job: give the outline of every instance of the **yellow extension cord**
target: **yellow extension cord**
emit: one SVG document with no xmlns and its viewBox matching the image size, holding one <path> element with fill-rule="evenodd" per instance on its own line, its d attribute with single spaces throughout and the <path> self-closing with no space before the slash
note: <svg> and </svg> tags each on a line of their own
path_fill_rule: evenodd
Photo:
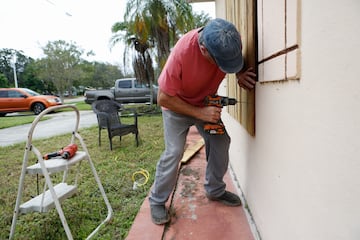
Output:
<svg viewBox="0 0 360 240">
<path fill-rule="evenodd" d="M 144 169 L 141 169 L 133 173 L 132 177 L 133 185 L 133 190 L 135 190 L 139 187 L 144 186 L 148 181 L 150 176 L 148 171 Z"/>
</svg>

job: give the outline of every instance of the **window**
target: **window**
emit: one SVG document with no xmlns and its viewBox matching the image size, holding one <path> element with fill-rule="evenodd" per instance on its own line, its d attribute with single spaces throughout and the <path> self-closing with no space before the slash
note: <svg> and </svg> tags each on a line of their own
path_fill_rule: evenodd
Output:
<svg viewBox="0 0 360 240">
<path fill-rule="evenodd" d="M 8 91 L 4 90 L 2 91 L 0 91 L 0 98 L 7 98 L 8 96 Z"/>
<path fill-rule="evenodd" d="M 26 88 L 22 88 L 22 90 L 28 93 L 29 95 L 34 96 L 39 96 L 40 94 L 32 90 Z"/>
<path fill-rule="evenodd" d="M 132 88 L 132 80 L 122 80 L 124 81 L 119 81 L 118 86 L 120 88 Z"/>
<path fill-rule="evenodd" d="M 23 96 L 24 95 L 19 92 L 15 90 L 9 90 L 8 93 L 8 97 L 11 98 L 22 98 Z"/>
<path fill-rule="evenodd" d="M 147 88 L 146 84 L 139 82 L 141 81 L 135 80 L 134 82 L 135 88 Z"/>
<path fill-rule="evenodd" d="M 260 82 L 291 80 L 300 79 L 300 52 L 299 48 L 300 44 L 300 25 L 299 0 L 258 0 L 258 58 L 259 62 L 258 69 L 259 70 L 258 75 Z"/>
<path fill-rule="evenodd" d="M 233 22 L 240 32 L 242 38 L 243 52 L 246 64 L 256 69 L 258 80 L 261 83 L 279 81 L 300 79 L 300 31 L 300 0 L 226 0 L 226 17 L 229 21 Z M 255 135 L 255 90 L 248 92 L 238 87 L 234 74 L 229 74 L 227 82 L 227 90 L 228 96 L 236 98 L 241 102 L 234 107 L 228 108 L 229 114 L 239 121 L 242 126 L 247 130 L 250 135 Z"/>
</svg>

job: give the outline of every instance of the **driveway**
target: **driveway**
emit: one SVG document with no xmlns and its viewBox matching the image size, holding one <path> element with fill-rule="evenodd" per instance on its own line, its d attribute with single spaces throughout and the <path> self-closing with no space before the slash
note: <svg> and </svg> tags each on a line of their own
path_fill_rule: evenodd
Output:
<svg viewBox="0 0 360 240">
<path fill-rule="evenodd" d="M 37 139 L 48 138 L 53 136 L 71 132 L 74 128 L 76 123 L 76 116 L 74 111 L 67 112 L 59 112 L 46 115 L 51 117 L 51 119 L 39 122 L 34 130 L 33 139 Z M 24 142 L 24 146 L 27 140 L 28 132 L 32 124 L 26 124 L 24 125 L 18 126 L 4 129 L 0 129 L 0 146 L 7 146 L 22 142 Z M 85 128 L 97 125 L 97 121 L 96 116 L 92 111 L 80 111 L 80 119 L 79 128 Z"/>
</svg>

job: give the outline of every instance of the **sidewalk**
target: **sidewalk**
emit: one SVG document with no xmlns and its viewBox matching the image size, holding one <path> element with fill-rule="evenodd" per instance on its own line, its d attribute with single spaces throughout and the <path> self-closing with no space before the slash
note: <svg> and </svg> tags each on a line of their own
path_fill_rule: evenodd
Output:
<svg viewBox="0 0 360 240">
<path fill-rule="evenodd" d="M 46 115 L 52 118 L 51 119 L 44 121 L 39 122 L 33 135 L 33 139 L 37 139 L 48 138 L 56 135 L 60 135 L 69 132 L 69 129 L 73 129 L 75 125 L 76 121 L 76 116 L 74 111 L 67 112 L 59 112 Z M 22 142 L 26 143 L 31 124 L 26 124 L 17 126 L 3 129 L 0 129 L 0 147 L 8 146 Z M 80 111 L 80 119 L 79 128 L 84 128 L 93 126 L 97 124 L 96 115 L 91 111 Z"/>
<path fill-rule="evenodd" d="M 194 240 L 220 240 L 224 239 L 229 240 L 254 240 L 245 212 L 243 207 L 229 207 L 217 202 L 210 201 L 206 198 L 203 186 L 206 163 L 205 149 L 203 146 L 199 152 L 186 163 L 181 165 L 179 171 L 179 176 L 176 188 L 173 193 L 167 204 L 170 209 L 172 218 L 169 224 L 160 226 L 152 223 L 150 213 L 150 208 L 148 198 L 146 198 L 131 228 L 126 240 Z M 196 129 L 191 127 L 187 141 L 189 145 L 197 141 L 200 137 Z M 224 179 L 227 185 L 227 191 L 237 192 L 228 171 Z"/>
</svg>

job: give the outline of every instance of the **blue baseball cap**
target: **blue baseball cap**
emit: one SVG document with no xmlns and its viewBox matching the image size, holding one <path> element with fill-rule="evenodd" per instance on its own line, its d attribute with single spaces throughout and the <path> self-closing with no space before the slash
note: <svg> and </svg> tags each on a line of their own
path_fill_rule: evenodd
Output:
<svg viewBox="0 0 360 240">
<path fill-rule="evenodd" d="M 223 19 L 217 18 L 212 20 L 203 28 L 202 33 L 202 38 L 206 48 L 210 54 L 214 59 L 221 70 L 226 73 L 236 73 L 240 71 L 243 67 L 244 63 L 242 53 L 242 48 L 241 39 L 240 35 L 235 26 L 231 23 Z"/>
</svg>

